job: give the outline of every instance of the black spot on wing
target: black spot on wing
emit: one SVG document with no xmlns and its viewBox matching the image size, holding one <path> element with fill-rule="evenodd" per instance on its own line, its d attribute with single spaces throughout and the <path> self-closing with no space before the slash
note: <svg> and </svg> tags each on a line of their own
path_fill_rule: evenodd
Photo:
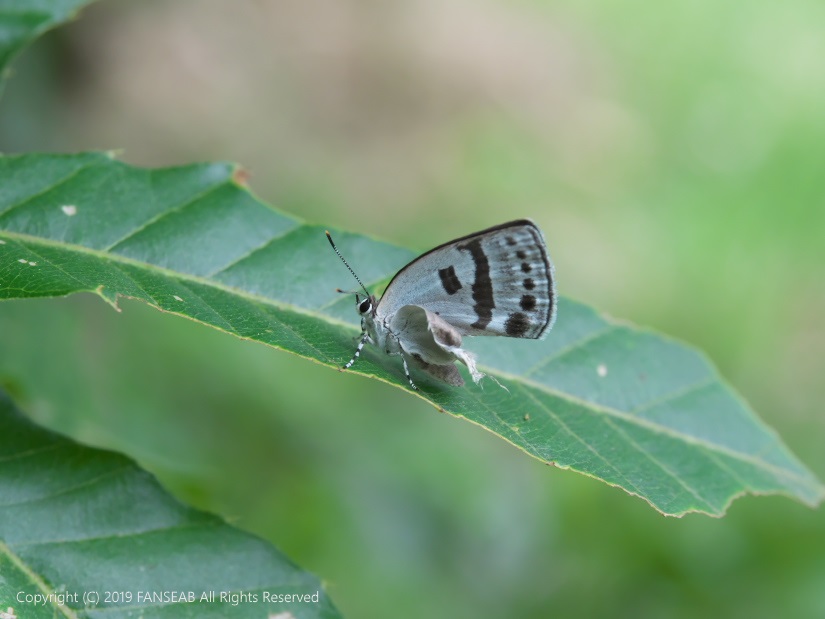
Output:
<svg viewBox="0 0 825 619">
<path fill-rule="evenodd" d="M 523 280 L 523 285 L 525 289 L 529 290 L 533 290 L 535 287 L 535 283 L 533 279 L 531 278 L 525 278 L 527 279 Z"/>
<path fill-rule="evenodd" d="M 514 337 L 523 337 L 530 327 L 531 326 L 530 319 L 524 314 L 520 312 L 514 312 L 508 316 L 507 320 L 505 323 L 505 330 L 508 335 Z"/>
<path fill-rule="evenodd" d="M 535 296 L 527 294 L 521 297 L 520 304 L 521 308 L 526 311 L 531 311 L 535 309 L 537 300 Z"/>
<path fill-rule="evenodd" d="M 462 288 L 462 285 L 455 272 L 454 266 L 451 265 L 447 268 L 437 270 L 443 287 L 447 294 L 452 295 Z"/>
<path fill-rule="evenodd" d="M 495 307 L 492 284 L 490 277 L 490 268 L 488 259 L 482 248 L 480 239 L 477 238 L 466 243 L 457 246 L 458 250 L 469 251 L 475 265 L 475 277 L 472 287 L 472 297 L 475 302 L 473 308 L 478 318 L 471 326 L 480 330 L 485 329 L 492 319 L 492 311 Z"/>
<path fill-rule="evenodd" d="M 530 264 L 524 261 L 521 265 L 521 269 L 524 273 L 528 273 L 531 272 L 532 268 Z"/>
</svg>

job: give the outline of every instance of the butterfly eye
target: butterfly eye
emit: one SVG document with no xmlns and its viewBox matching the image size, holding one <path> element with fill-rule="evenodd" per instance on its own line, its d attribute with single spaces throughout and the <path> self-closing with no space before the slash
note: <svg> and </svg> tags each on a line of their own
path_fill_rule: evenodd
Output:
<svg viewBox="0 0 825 619">
<path fill-rule="evenodd" d="M 360 303 L 359 308 L 358 308 L 360 313 L 363 314 L 368 313 L 372 308 L 372 307 L 370 299 L 367 299 Z"/>
</svg>

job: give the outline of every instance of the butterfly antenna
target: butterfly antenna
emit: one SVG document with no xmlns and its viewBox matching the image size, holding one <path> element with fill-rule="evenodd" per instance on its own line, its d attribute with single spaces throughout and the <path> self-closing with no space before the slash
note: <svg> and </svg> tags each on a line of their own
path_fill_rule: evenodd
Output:
<svg viewBox="0 0 825 619">
<path fill-rule="evenodd" d="M 371 295 L 360 279 L 353 270 L 342 255 L 337 248 L 330 235 L 329 231 L 325 231 L 326 236 L 330 244 L 335 252 L 345 265 L 356 280 L 361 286 L 365 292 L 368 299 Z"/>
</svg>

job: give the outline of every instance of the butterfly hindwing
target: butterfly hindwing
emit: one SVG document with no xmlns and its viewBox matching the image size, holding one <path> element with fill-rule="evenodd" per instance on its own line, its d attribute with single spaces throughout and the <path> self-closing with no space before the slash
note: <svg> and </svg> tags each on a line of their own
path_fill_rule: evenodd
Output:
<svg viewBox="0 0 825 619">
<path fill-rule="evenodd" d="M 538 339 L 548 331 L 555 317 L 556 304 L 552 265 L 541 232 L 530 220 L 517 220 L 463 237 L 440 246 L 424 254 L 401 269 L 388 286 L 377 307 L 378 315 L 391 316 L 407 305 L 420 306 L 444 320 L 462 335 L 494 335 Z"/>
<path fill-rule="evenodd" d="M 473 359 L 461 356 L 466 354 L 461 350 L 462 337 L 453 327 L 436 315 L 419 306 L 406 305 L 393 315 L 389 328 L 398 338 L 404 353 L 410 356 L 418 367 L 436 378 L 455 386 L 465 384 L 454 363 L 458 358 L 468 364 L 474 376 L 478 374 Z"/>
</svg>

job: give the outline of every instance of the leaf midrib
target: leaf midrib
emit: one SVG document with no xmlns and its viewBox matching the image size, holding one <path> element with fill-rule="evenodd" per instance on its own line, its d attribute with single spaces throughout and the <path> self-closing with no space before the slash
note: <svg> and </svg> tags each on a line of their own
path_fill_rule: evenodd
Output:
<svg viewBox="0 0 825 619">
<path fill-rule="evenodd" d="M 324 318 L 328 323 L 354 328 L 350 323 L 297 306 L 270 298 L 260 296 L 242 289 L 232 287 L 216 281 L 187 273 L 172 270 L 165 267 L 144 262 L 127 257 L 120 254 L 113 254 L 79 245 L 37 237 L 13 231 L 0 230 L 0 234 L 28 243 L 45 245 L 59 249 L 76 251 L 102 259 L 137 267 L 156 272 L 175 279 L 212 287 L 256 303 L 267 305 L 316 318 Z M 85 286 L 76 277 L 44 258 L 49 264 Z M 162 311 L 190 318 L 185 314 L 159 307 Z M 127 298 L 135 298 L 124 294 L 118 293 L 118 295 Z M 87 290 L 98 294 L 96 290 Z"/>
<path fill-rule="evenodd" d="M 733 450 L 725 446 L 707 442 L 692 435 L 676 433 L 673 429 L 601 404 L 587 401 L 576 396 L 536 382 L 527 376 L 511 374 L 498 368 L 490 368 L 481 364 L 479 366 L 492 374 L 506 378 L 595 412 L 615 417 L 627 422 L 702 448 L 732 457 L 782 477 L 791 478 L 812 489 L 811 480 L 794 471 L 755 459 L 751 455 Z M 174 279 L 211 287 L 253 302 L 293 312 L 352 330 L 357 331 L 354 325 L 325 314 L 259 295 L 192 274 L 180 272 L 120 255 L 65 242 L 61 242 L 14 231 L 2 230 L 2 235 L 26 243 L 45 245 L 61 250 L 74 251 L 99 258 L 156 272 Z M 370 375 L 354 370 L 355 373 L 377 379 L 399 388 L 404 386 L 381 377 Z M 162 311 L 193 320 L 192 316 L 157 306 Z M 417 392 L 413 394 L 430 404 L 439 407 L 437 403 Z M 75 277 L 50 261 L 43 258 L 52 266 L 79 282 Z M 309 360 L 322 363 L 319 359 L 293 353 Z M 217 326 L 197 321 L 224 332 L 230 332 Z M 98 290 L 88 290 L 101 296 L 109 302 Z M 506 440 L 518 448 L 524 448 L 502 436 Z M 328 358 L 329 365 L 336 366 L 336 362 Z M 293 332 L 300 339 L 310 345 L 303 337 Z M 526 444 L 535 447 L 531 441 L 524 439 Z M 500 420 L 503 426 L 510 427 L 504 421 Z M 484 405 L 475 395 L 476 402 Z M 307 225 L 302 222 L 297 228 Z M 723 383 L 718 377 L 715 382 Z M 605 318 L 609 322 L 614 323 L 610 318 Z M 201 299 L 210 309 L 209 304 Z M 117 293 L 126 298 L 131 297 Z"/>
</svg>

